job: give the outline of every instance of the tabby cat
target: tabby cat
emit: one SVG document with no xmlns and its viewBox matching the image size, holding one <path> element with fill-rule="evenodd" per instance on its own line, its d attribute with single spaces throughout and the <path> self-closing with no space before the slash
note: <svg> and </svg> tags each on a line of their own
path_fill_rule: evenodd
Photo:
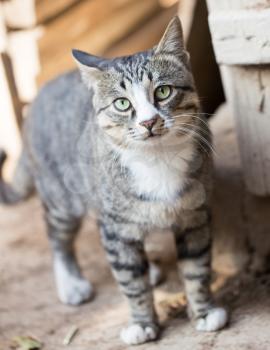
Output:
<svg viewBox="0 0 270 350">
<path fill-rule="evenodd" d="M 151 230 L 170 228 L 174 235 L 177 249 L 179 270 L 183 276 L 188 302 L 188 312 L 198 331 L 216 331 L 227 324 L 227 312 L 214 304 L 209 287 L 210 279 L 211 218 L 210 211 L 211 177 L 212 162 L 211 155 L 211 138 L 207 123 L 200 113 L 199 101 L 194 85 L 188 54 L 184 47 L 180 18 L 174 17 L 158 45 L 147 51 L 113 59 L 104 59 L 73 49 L 73 55 L 81 72 L 76 71 L 60 76 L 46 85 L 33 103 L 24 128 L 24 147 L 12 183 L 0 182 L 0 202 L 8 204 L 15 203 L 29 196 L 36 189 L 44 206 L 49 239 L 52 245 L 55 280 L 59 298 L 63 303 L 76 305 L 90 299 L 93 293 L 91 284 L 83 278 L 74 253 L 74 241 L 83 218 L 93 209 L 97 212 L 102 239 L 113 273 L 129 303 L 131 314 L 130 324 L 120 332 L 122 340 L 128 344 L 139 344 L 158 338 L 159 327 L 154 305 L 149 273 L 149 267 L 144 248 L 144 239 Z M 1 152 L 1 167 L 6 156 Z"/>
</svg>

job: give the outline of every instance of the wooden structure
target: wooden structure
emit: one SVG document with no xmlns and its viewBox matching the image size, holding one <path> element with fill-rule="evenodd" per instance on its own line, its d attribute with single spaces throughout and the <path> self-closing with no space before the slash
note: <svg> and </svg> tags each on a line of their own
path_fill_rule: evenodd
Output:
<svg viewBox="0 0 270 350">
<path fill-rule="evenodd" d="M 270 0 L 208 0 L 209 13 L 209 21 L 216 57 L 221 69 L 227 97 L 235 119 L 244 175 L 247 187 L 251 193 L 258 195 L 270 195 Z"/>
<path fill-rule="evenodd" d="M 19 130 L 21 126 L 23 118 L 23 108 L 32 100 L 36 93 L 36 79 L 39 69 L 38 53 L 36 43 L 38 32 L 36 26 L 34 6 L 34 0 L 13 0 L 11 1 L 1 1 L 0 4 L 0 98 L 0 130 L 1 146 L 4 145 L 11 157 L 16 157 L 20 149 L 20 143 Z"/>
</svg>

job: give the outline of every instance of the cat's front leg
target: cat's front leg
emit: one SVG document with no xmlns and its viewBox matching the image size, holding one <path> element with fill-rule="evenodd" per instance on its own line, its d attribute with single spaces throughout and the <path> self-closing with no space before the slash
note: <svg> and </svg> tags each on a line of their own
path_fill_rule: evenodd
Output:
<svg viewBox="0 0 270 350">
<path fill-rule="evenodd" d="M 196 210 L 193 212 L 189 212 L 187 216 L 186 225 L 184 229 L 177 227 L 173 228 L 177 248 L 178 262 L 179 268 L 184 280 L 185 289 L 188 302 L 188 307 L 189 315 L 195 322 L 197 331 L 216 331 L 224 327 L 228 320 L 228 316 L 227 312 L 224 308 L 215 306 L 210 289 L 211 273 L 211 241 L 209 215 L 207 210 Z"/>
<path fill-rule="evenodd" d="M 130 306 L 131 317 L 129 325 L 121 331 L 121 338 L 126 344 L 133 345 L 144 343 L 148 341 L 155 340 L 158 336 L 159 330 L 156 313 L 154 307 L 152 290 L 149 279 L 149 268 L 147 258 L 144 250 L 143 239 L 139 232 L 139 228 L 135 225 L 110 224 L 106 223 L 101 225 L 101 233 L 103 244 L 107 254 L 114 276 L 118 282 L 122 291 L 127 298 Z"/>
</svg>

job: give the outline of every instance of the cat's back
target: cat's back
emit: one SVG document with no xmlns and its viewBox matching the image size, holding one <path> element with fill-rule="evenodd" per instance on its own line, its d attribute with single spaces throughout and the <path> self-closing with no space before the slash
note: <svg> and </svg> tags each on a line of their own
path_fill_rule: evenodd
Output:
<svg viewBox="0 0 270 350">
<path fill-rule="evenodd" d="M 24 130 L 25 146 L 30 156 L 31 166 L 35 180 L 36 187 L 44 201 L 58 201 L 62 198 L 66 197 L 65 202 L 69 201 L 75 203 L 78 196 L 71 195 L 72 192 L 66 193 L 66 177 L 73 184 L 84 181 L 80 170 L 77 165 L 80 154 L 80 141 L 85 133 L 86 127 L 90 123 L 93 116 L 92 99 L 92 93 L 83 85 L 78 71 L 74 71 L 60 76 L 46 84 L 41 90 L 31 106 Z"/>
<path fill-rule="evenodd" d="M 80 74 L 76 71 L 72 71 L 56 78 L 47 83 L 40 91 L 37 97 L 32 104 L 26 126 L 26 133 L 38 134 L 39 136 L 43 133 L 50 137 L 52 142 L 54 135 L 62 133 L 62 141 L 64 141 L 65 136 L 64 132 L 74 131 L 74 125 L 80 126 L 88 117 L 89 112 L 91 109 L 91 93 L 86 88 L 81 81 Z"/>
<path fill-rule="evenodd" d="M 92 93 L 83 85 L 78 71 L 72 71 L 56 78 L 47 83 L 40 91 L 30 108 L 29 114 L 25 124 L 25 133 L 26 145 L 31 148 L 31 153 L 42 156 L 46 153 L 47 157 L 51 157 L 58 158 L 64 161 L 75 151 L 76 144 L 84 130 L 86 124 L 93 115 L 92 98 Z"/>
</svg>

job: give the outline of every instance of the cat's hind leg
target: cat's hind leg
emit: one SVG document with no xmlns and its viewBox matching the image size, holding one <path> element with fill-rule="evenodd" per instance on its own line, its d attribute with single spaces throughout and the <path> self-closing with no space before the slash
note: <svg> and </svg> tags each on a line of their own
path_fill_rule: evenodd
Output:
<svg viewBox="0 0 270 350">
<path fill-rule="evenodd" d="M 74 249 L 74 241 L 80 226 L 81 220 L 77 218 L 66 216 L 62 214 L 60 215 L 56 212 L 47 212 L 46 217 L 47 227 L 49 239 L 52 247 L 53 257 L 53 264 L 55 280 L 59 299 L 65 304 L 78 305 L 90 299 L 93 294 L 93 289 L 89 281 L 83 278 L 77 261 Z"/>
</svg>

